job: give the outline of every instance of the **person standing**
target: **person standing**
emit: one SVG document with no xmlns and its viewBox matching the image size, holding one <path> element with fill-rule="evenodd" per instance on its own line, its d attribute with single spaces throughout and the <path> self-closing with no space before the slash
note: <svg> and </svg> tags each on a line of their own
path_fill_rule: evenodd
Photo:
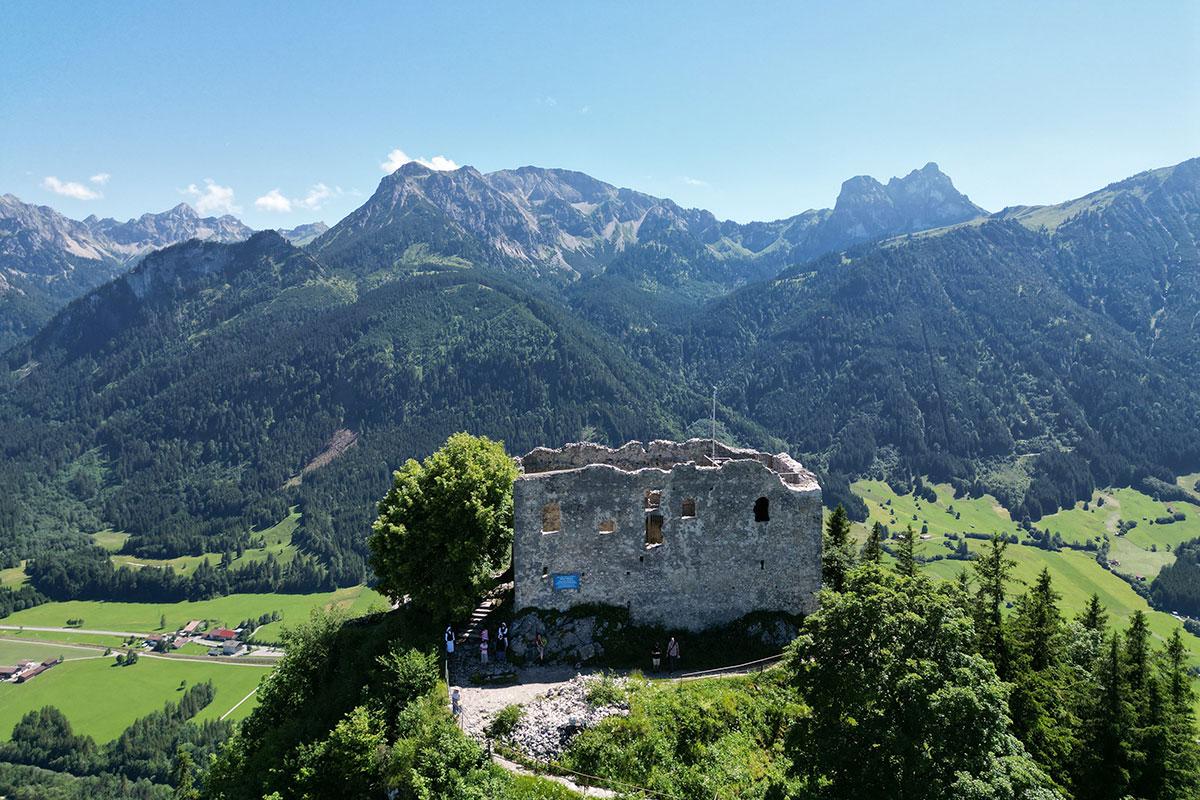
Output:
<svg viewBox="0 0 1200 800">
<path fill-rule="evenodd" d="M 489 653 L 487 640 L 485 639 L 480 642 L 480 654 L 481 664 L 486 665 L 488 664 L 488 657 Z"/>
<path fill-rule="evenodd" d="M 503 634 L 499 634 L 497 639 L 496 646 L 496 650 L 497 660 L 501 662 L 506 661 L 507 639 Z"/>
<path fill-rule="evenodd" d="M 538 662 L 540 663 L 544 662 L 545 640 L 541 632 L 538 632 L 535 638 L 535 643 L 538 654 Z"/>
<path fill-rule="evenodd" d="M 657 641 L 653 646 L 651 651 L 652 667 L 654 673 L 658 673 L 659 671 L 661 660 L 661 649 Z"/>
<path fill-rule="evenodd" d="M 447 656 L 454 654 L 455 642 L 455 636 L 451 626 L 447 626 L 445 633 L 445 645 Z"/>
<path fill-rule="evenodd" d="M 669 671 L 672 675 L 675 671 L 679 655 L 679 644 L 675 637 L 671 637 L 668 644 L 667 652 L 669 663 Z"/>
<path fill-rule="evenodd" d="M 460 691 L 456 686 L 451 692 L 452 714 L 456 717 L 458 717 L 461 711 L 460 698 L 461 700 Z"/>
</svg>

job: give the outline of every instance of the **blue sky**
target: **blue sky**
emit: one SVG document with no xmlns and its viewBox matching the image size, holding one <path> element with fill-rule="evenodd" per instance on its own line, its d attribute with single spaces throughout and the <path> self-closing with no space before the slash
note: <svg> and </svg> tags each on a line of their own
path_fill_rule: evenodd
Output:
<svg viewBox="0 0 1200 800">
<path fill-rule="evenodd" d="M 1136 172 L 1200 155 L 1200 3 L 963 3 L 941 3 L 323 3 L 6 3 L 0 38 L 0 190 L 80 218 L 92 213 L 122 219 L 187 201 L 209 214 L 232 210 L 254 227 L 288 227 L 319 218 L 333 224 L 373 193 L 392 152 L 491 171 L 529 164 L 570 168 L 737 220 L 771 219 L 833 204 L 842 180 L 861 173 L 887 179 L 935 160 L 974 201 L 993 211 L 1009 204 L 1060 202 Z"/>
</svg>

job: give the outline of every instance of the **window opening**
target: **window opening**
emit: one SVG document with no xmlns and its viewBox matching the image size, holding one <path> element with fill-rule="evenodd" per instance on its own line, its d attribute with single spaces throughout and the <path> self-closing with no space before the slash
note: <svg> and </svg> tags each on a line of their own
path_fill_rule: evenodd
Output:
<svg viewBox="0 0 1200 800">
<path fill-rule="evenodd" d="M 610 519 L 611 520 L 604 520 L 599 523 L 598 530 L 598 534 L 611 534 L 615 532 L 615 521 Z"/>
<path fill-rule="evenodd" d="M 696 501 L 692 498 L 685 498 L 682 502 L 681 513 L 681 517 L 686 518 L 694 518 L 696 515 Z"/>
<path fill-rule="evenodd" d="M 542 511 L 542 533 L 548 533 L 559 532 L 561 525 L 561 513 L 560 504 L 556 502 L 551 502 L 544 505 Z"/>
<path fill-rule="evenodd" d="M 644 489 L 644 508 L 648 510 L 653 509 L 657 509 L 661 507 L 661 489 Z"/>
<path fill-rule="evenodd" d="M 543 565 L 542 576 L 543 578 L 548 577 L 548 567 L 544 566 Z"/>
<path fill-rule="evenodd" d="M 767 497 L 760 497 L 755 501 L 754 508 L 754 517 L 756 522 L 762 522 L 769 521 L 769 502 Z"/>
<path fill-rule="evenodd" d="M 760 570 L 765 570 L 765 560 L 760 560 Z"/>
<path fill-rule="evenodd" d="M 648 547 L 663 544 L 664 540 L 662 531 L 663 521 L 663 516 L 658 514 L 652 514 L 646 516 L 645 545 Z"/>
</svg>

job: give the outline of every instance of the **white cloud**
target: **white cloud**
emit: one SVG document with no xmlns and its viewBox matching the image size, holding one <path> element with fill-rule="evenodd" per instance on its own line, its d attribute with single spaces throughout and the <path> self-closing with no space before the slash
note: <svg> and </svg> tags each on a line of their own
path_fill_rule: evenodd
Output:
<svg viewBox="0 0 1200 800">
<path fill-rule="evenodd" d="M 236 214 L 241 212 L 242 208 L 234 203 L 234 190 L 230 187 L 221 186 L 207 177 L 204 181 L 205 187 L 201 190 L 194 184 L 190 184 L 187 189 L 181 190 L 183 194 L 189 195 L 195 198 L 194 204 L 197 211 L 203 214 L 215 213 Z"/>
<path fill-rule="evenodd" d="M 280 189 L 276 188 L 266 194 L 257 198 L 254 202 L 255 207 L 261 210 L 275 212 L 286 213 L 292 211 L 292 204 L 290 200 L 281 194 Z"/>
<path fill-rule="evenodd" d="M 414 161 L 430 169 L 441 171 L 457 170 L 460 166 L 452 160 L 440 155 L 436 156 L 429 160 L 418 158 L 411 158 L 401 150 L 395 149 L 387 155 L 387 160 L 380 165 L 382 169 L 389 174 L 405 164 Z"/>
<path fill-rule="evenodd" d="M 90 177 L 90 182 L 95 183 L 102 186 L 107 184 L 111 176 L 107 173 L 102 172 Z"/>
<path fill-rule="evenodd" d="M 47 176 L 42 183 L 42 187 L 61 195 L 81 200 L 90 200 L 102 198 L 102 194 L 78 182 L 63 182 L 53 176 Z"/>
<path fill-rule="evenodd" d="M 702 180 L 696 179 L 686 176 L 684 176 L 683 180 L 686 184 L 694 186 L 709 186 L 708 182 Z"/>
<path fill-rule="evenodd" d="M 326 199 L 341 197 L 344 193 L 340 186 L 336 186 L 331 188 L 322 183 L 319 183 L 312 186 L 304 199 L 296 201 L 298 205 L 310 210 L 320 210 Z M 457 168 L 451 165 L 450 169 Z"/>
<path fill-rule="evenodd" d="M 591 111 L 590 105 L 584 105 L 580 110 L 581 115 L 582 114 L 587 114 Z"/>
</svg>

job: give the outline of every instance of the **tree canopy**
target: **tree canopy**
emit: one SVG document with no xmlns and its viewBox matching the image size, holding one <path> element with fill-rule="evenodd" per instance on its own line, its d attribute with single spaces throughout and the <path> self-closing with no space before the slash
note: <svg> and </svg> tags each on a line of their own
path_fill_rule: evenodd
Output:
<svg viewBox="0 0 1200 800">
<path fill-rule="evenodd" d="M 394 476 L 394 485 L 379 505 L 379 514 L 369 539 L 370 563 L 379 579 L 377 590 L 395 600 L 408 596 L 416 607 L 435 614 L 456 616 L 470 610 L 494 571 L 503 566 L 510 556 L 513 519 L 512 486 L 518 470 L 501 443 L 459 432 L 421 463 L 411 459 Z"/>
</svg>

